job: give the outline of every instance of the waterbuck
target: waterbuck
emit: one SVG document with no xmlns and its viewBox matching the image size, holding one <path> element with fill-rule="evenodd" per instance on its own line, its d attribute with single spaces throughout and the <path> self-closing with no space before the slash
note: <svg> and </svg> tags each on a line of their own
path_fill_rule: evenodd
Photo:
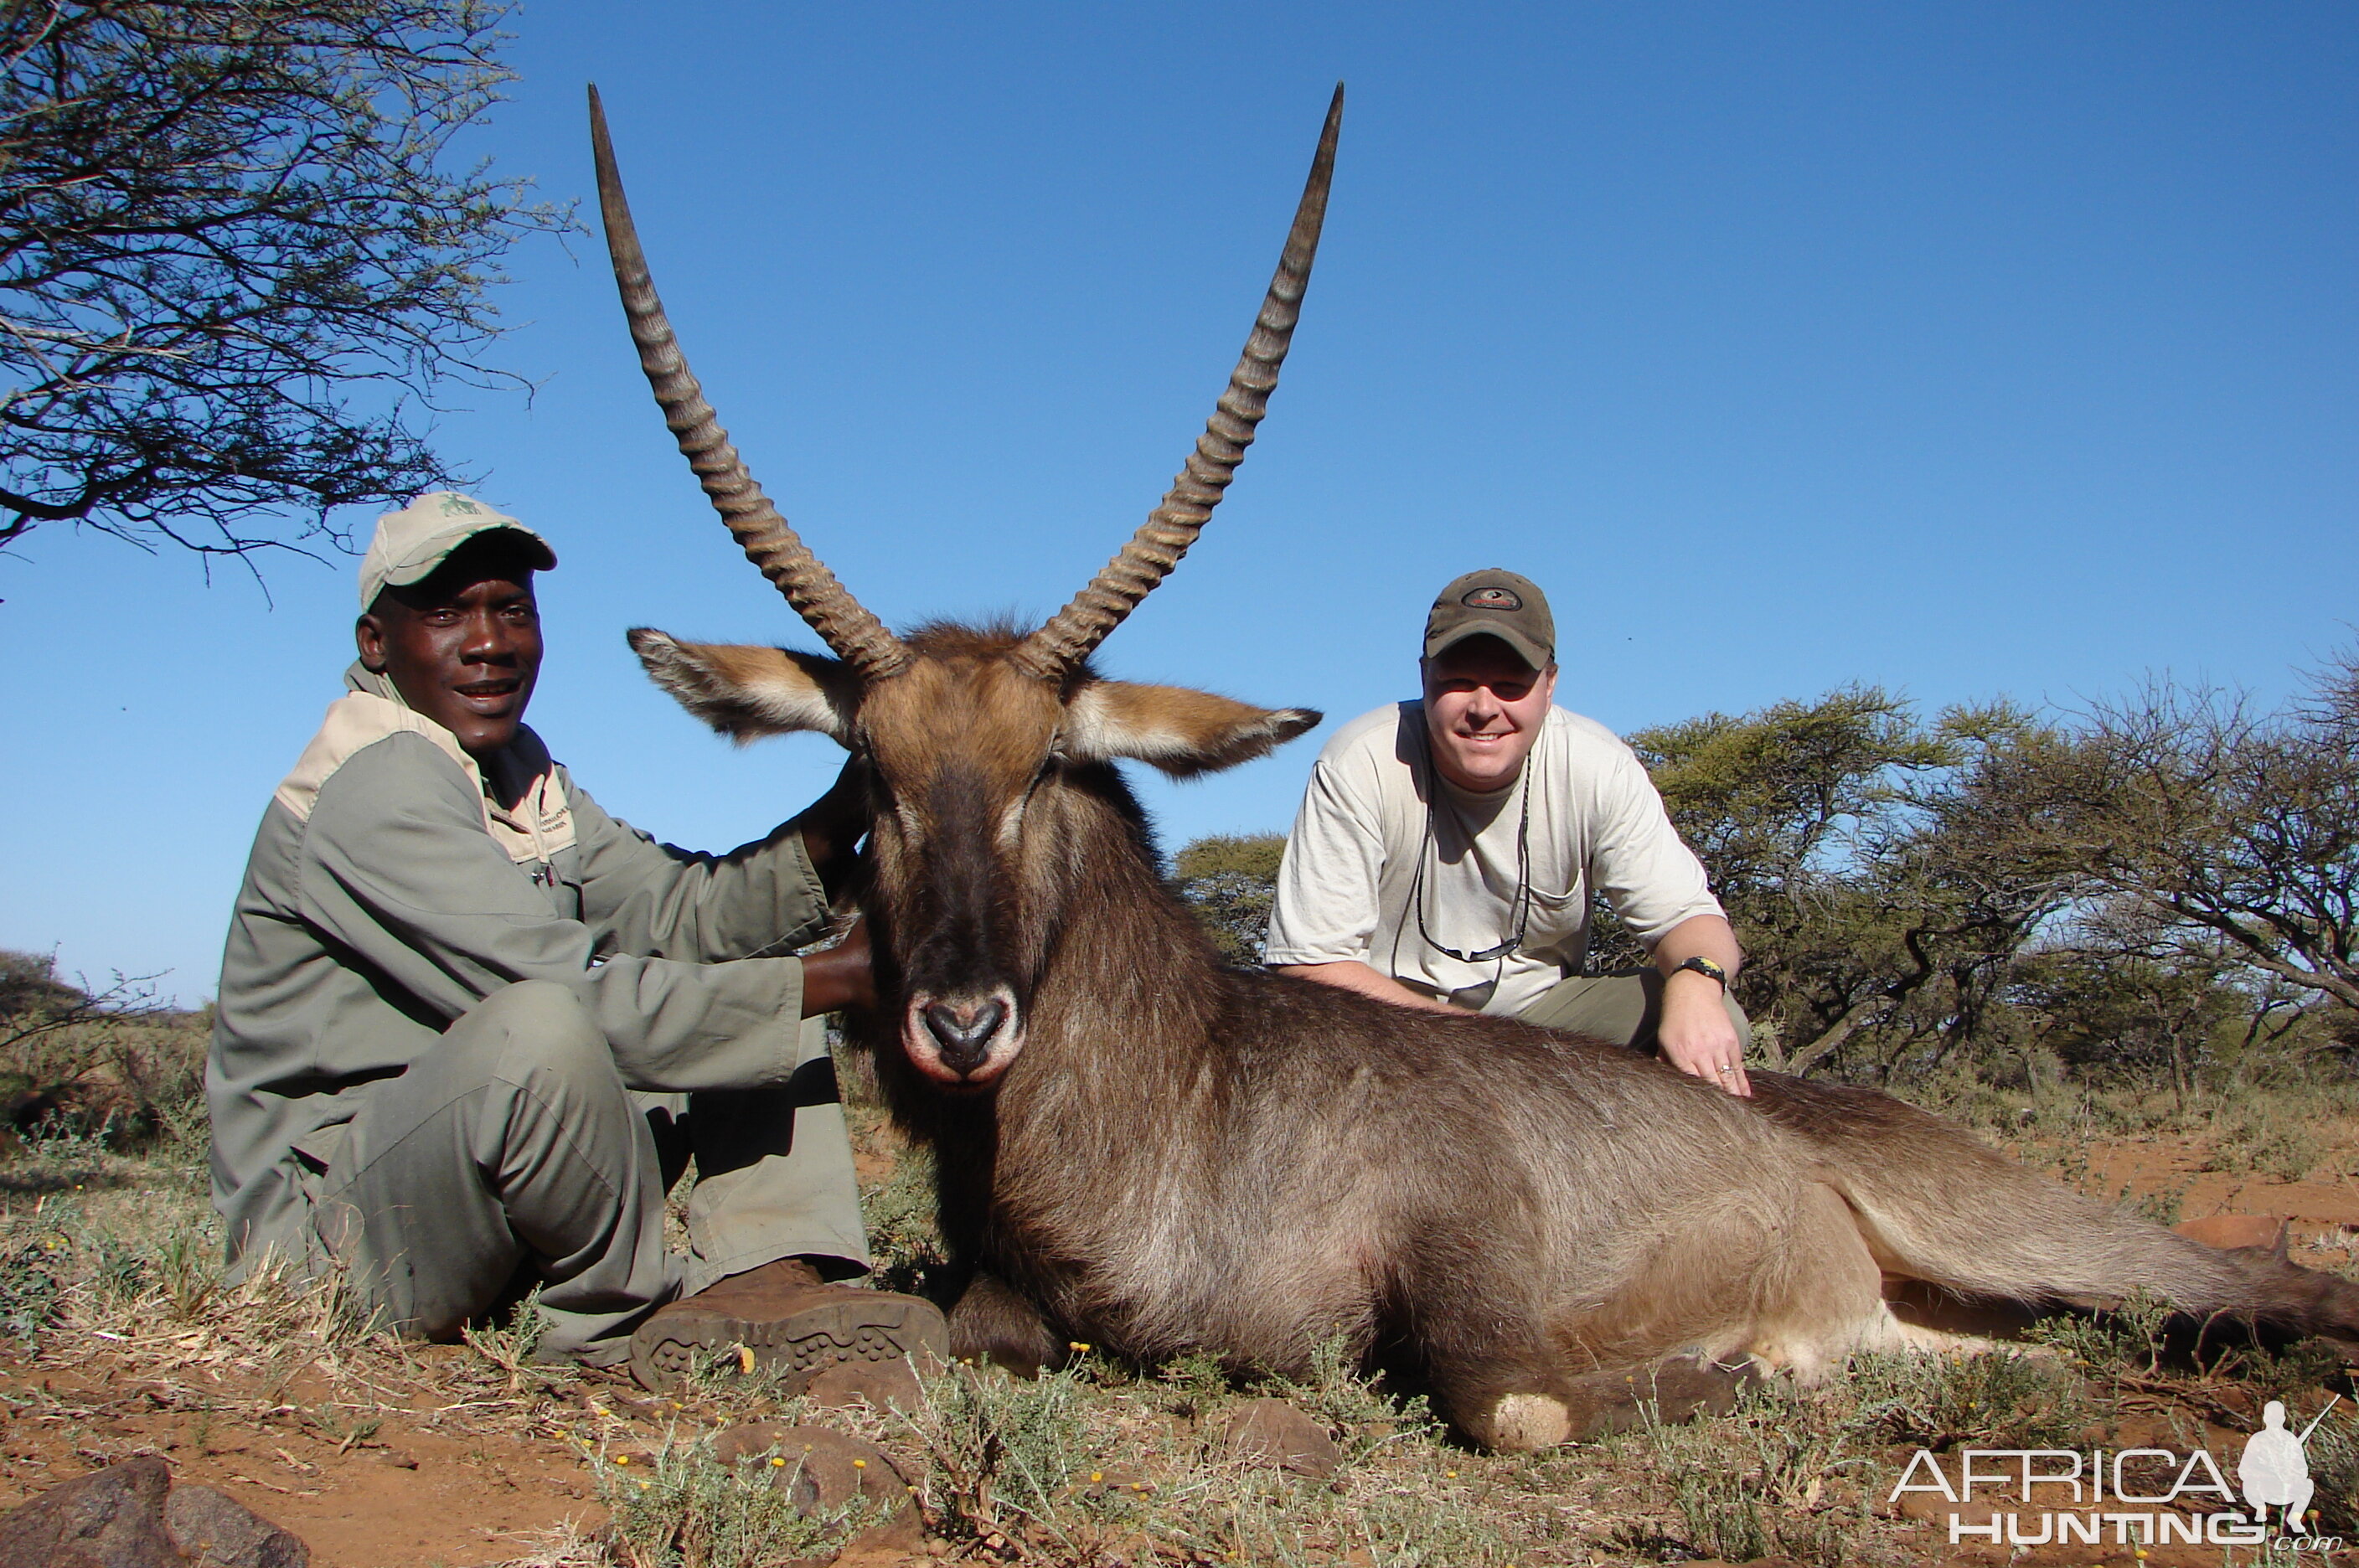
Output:
<svg viewBox="0 0 2359 1568">
<path fill-rule="evenodd" d="M 1817 1378 L 1858 1349 L 1953 1343 L 1896 1317 L 1880 1289 L 1885 1274 L 1969 1296 L 2029 1303 L 2116 1301 L 2142 1287 L 2194 1313 L 2224 1312 L 2359 1345 L 2359 1288 L 2257 1251 L 2216 1251 L 2090 1202 L 1984 1149 L 1961 1129 L 1877 1094 L 1761 1074 L 1746 1102 L 1628 1051 L 1504 1019 L 1412 1012 L 1319 984 L 1227 967 L 1162 879 L 1150 829 L 1114 763 L 1130 757 L 1184 777 L 1251 760 L 1313 725 L 1316 713 L 1097 677 L 1087 658 L 1196 539 L 1252 440 L 1293 331 L 1326 203 L 1342 102 L 1339 87 L 1278 267 L 1236 372 L 1172 490 L 1096 580 L 1038 630 L 934 624 L 897 637 L 861 606 L 791 530 L 752 480 L 686 365 L 653 288 L 592 93 L 593 138 L 606 234 L 631 332 L 669 425 L 733 535 L 835 655 L 688 643 L 642 628 L 630 640 L 652 676 L 695 714 L 733 737 L 817 731 L 864 761 L 875 812 L 864 907 L 876 951 L 879 1010 L 854 1021 L 899 1127 L 936 1156 L 942 1234 L 971 1280 L 951 1316 L 958 1353 L 1047 1363 L 1076 1339 L 1146 1362 L 1194 1349 L 1299 1373 L 1326 1338 L 1417 1372 L 1445 1415 L 1476 1442 L 1522 1449 L 1563 1442 L 1601 1386 L 1672 1355 L 1776 1365 Z"/>
</svg>

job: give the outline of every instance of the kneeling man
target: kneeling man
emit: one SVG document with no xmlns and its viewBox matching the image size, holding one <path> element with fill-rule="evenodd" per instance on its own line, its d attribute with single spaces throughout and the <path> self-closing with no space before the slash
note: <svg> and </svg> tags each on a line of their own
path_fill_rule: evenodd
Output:
<svg viewBox="0 0 2359 1568">
<path fill-rule="evenodd" d="M 272 1250 L 308 1269 L 342 1268 L 364 1301 L 401 1330 L 439 1338 L 538 1284 L 546 1353 L 600 1366 L 626 1360 L 647 1387 L 669 1384 L 700 1352 L 742 1348 L 796 1373 L 947 1349 L 940 1313 L 918 1299 L 832 1283 L 868 1266 L 848 1144 L 822 1031 L 803 1019 L 874 998 L 864 934 L 803 959 L 791 954 L 824 933 L 829 884 L 848 866 L 864 821 L 850 780 L 762 841 L 717 857 L 664 847 L 605 814 L 522 723 L 543 655 L 533 577 L 556 561 L 540 536 L 463 495 L 438 492 L 383 518 L 362 568 L 358 652 L 340 698 L 266 811 L 233 916 L 207 1075 L 215 1195 L 234 1279 Z M 691 1157 L 699 1173 L 687 1207 L 688 1257 L 665 1249 L 665 1193 Z"/>
<path fill-rule="evenodd" d="M 1538 587 L 1515 573 L 1491 569 L 1457 578 L 1435 600 L 1425 632 L 1421 700 L 1386 706 L 1343 727 L 1319 756 L 1281 865 L 1264 959 L 1271 967 L 1408 1006 L 1506 1015 L 1658 1052 L 1675 1067 L 1739 1095 L 1750 1095 L 1742 1059 L 1747 1022 L 1726 992 L 1742 955 L 1699 861 L 1678 836 L 1650 780 L 1630 748 L 1603 725 L 1556 706 L 1553 617 Z M 1654 959 L 1648 971 L 1585 975 L 1593 894 L 1601 894 Z"/>
</svg>

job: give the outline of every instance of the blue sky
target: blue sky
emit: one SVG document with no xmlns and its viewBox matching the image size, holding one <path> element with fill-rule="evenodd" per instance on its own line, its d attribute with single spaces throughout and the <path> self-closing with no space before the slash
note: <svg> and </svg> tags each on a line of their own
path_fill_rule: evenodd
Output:
<svg viewBox="0 0 2359 1568">
<path fill-rule="evenodd" d="M 2359 12 L 2343 5 L 810 5 L 546 1 L 513 19 L 518 82 L 473 145 L 555 198 L 589 192 L 582 84 L 600 82 L 655 271 L 696 368 L 758 476 L 831 565 L 886 620 L 1055 608 L 1095 570 L 1160 495 L 1232 365 L 1271 267 L 1333 81 L 1350 85 L 1333 206 L 1302 327 L 1259 444 L 1201 545 L 1102 652 L 1108 670 L 1351 716 L 1409 691 L 1423 607 L 1458 571 L 1507 564 L 1549 590 L 1561 627 L 1561 702 L 1620 729 L 1877 681 L 1931 705 L 2001 693 L 2071 703 L 2164 669 L 2283 696 L 2299 668 L 2350 637 L 2359 426 Z M 52 528 L 0 561 L 0 713 L 11 786 L 0 829 L 0 946 L 58 951 L 66 970 L 156 972 L 184 999 L 211 995 L 228 907 L 260 809 L 311 732 L 349 655 L 354 564 L 273 563 L 268 586 Z M 732 750 L 648 687 L 621 641 L 632 624 L 707 639 L 813 641 L 728 543 L 666 435 L 636 367 L 595 241 L 518 251 L 503 359 L 540 384 L 533 399 L 473 394 L 440 425 L 444 451 L 487 474 L 477 493 L 545 530 L 564 560 L 542 588 L 551 653 L 532 720 L 603 805 L 675 843 L 719 848 L 758 834 L 824 786 L 838 755 L 816 738 Z M 1168 838 L 1285 826 L 1321 734 L 1208 783 L 1145 788 Z"/>
</svg>

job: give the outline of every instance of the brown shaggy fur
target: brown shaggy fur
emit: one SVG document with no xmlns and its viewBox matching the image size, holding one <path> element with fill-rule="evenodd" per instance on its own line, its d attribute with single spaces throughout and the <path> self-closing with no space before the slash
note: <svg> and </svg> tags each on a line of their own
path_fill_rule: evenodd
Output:
<svg viewBox="0 0 2359 1568">
<path fill-rule="evenodd" d="M 1086 669 L 1053 691 L 1006 664 L 1009 633 L 937 627 L 912 636 L 913 667 L 859 694 L 846 739 L 876 775 L 871 917 L 885 1007 L 859 1025 L 898 1124 L 937 1155 L 941 1229 L 973 1284 L 952 1315 L 955 1350 L 1038 1365 L 1078 1339 L 1147 1363 L 1191 1349 L 1297 1374 L 1329 1335 L 1421 1373 L 1443 1413 L 1477 1442 L 1522 1448 L 1559 1440 L 1583 1378 L 1680 1354 L 1761 1361 L 1818 1377 L 1856 1349 L 1943 1343 L 1895 1319 L 1878 1287 L 1886 1273 L 1968 1295 L 2043 1304 L 2114 1301 L 2142 1287 L 2194 1313 L 2224 1312 L 2359 1343 L 2359 1288 L 2260 1254 L 2212 1250 L 2082 1198 L 1989 1150 L 1951 1124 L 1873 1093 L 1757 1073 L 1754 1101 L 1737 1100 L 1632 1052 L 1501 1018 L 1414 1012 L 1307 981 L 1223 968 L 1195 920 L 1164 885 L 1144 814 L 1105 757 L 1129 754 L 1180 772 L 1259 754 L 1316 716 L 1208 708 L 1201 693 L 1128 688 L 1118 741 L 1073 756 L 1074 716 L 1098 681 Z M 840 679 L 808 657 L 763 663 L 763 679 L 810 689 L 743 690 L 730 677 L 754 664 L 648 633 L 633 636 L 652 674 L 720 726 L 743 734 L 770 714 L 844 710 Z M 1013 997 L 1006 1060 L 982 1088 L 953 1094 L 910 1064 L 905 997 Z"/>
</svg>

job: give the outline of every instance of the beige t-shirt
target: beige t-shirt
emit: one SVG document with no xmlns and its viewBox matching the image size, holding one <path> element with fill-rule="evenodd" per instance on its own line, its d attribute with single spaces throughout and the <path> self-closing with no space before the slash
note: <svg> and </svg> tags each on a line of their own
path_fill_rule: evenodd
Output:
<svg viewBox="0 0 2359 1568">
<path fill-rule="evenodd" d="M 1723 914 L 1700 862 L 1678 836 L 1646 771 L 1625 744 L 1596 722 L 1553 707 L 1517 783 L 1488 796 L 1462 790 L 1436 776 L 1430 761 L 1420 702 L 1382 707 L 1343 726 L 1319 756 L 1279 872 L 1264 957 L 1270 965 L 1358 961 L 1419 991 L 1494 1015 L 1517 1014 L 1564 976 L 1581 973 L 1587 950 L 1592 892 L 1600 893 L 1647 948 L 1690 917 Z M 1506 941 L 1516 931 L 1525 792 L 1528 789 L 1528 920 L 1516 952 L 1474 964 L 1443 955 L 1435 943 L 1472 955 Z M 1428 789 L 1436 792 L 1429 830 Z"/>
</svg>

